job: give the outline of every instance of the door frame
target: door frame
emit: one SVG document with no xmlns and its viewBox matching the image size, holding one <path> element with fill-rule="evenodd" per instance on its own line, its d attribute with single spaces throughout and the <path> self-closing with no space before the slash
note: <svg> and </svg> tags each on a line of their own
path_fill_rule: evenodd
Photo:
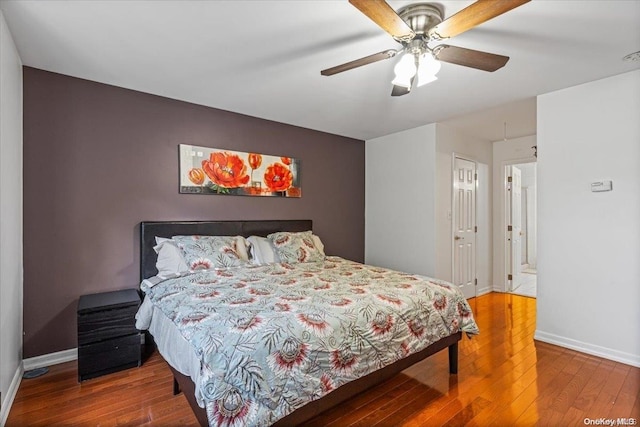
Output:
<svg viewBox="0 0 640 427">
<path fill-rule="evenodd" d="M 520 175 L 519 184 L 520 188 L 519 195 L 519 206 L 514 203 L 514 180 L 506 183 L 507 189 L 505 195 L 505 221 L 509 223 L 512 227 L 512 232 L 506 231 L 505 240 L 505 251 L 508 251 L 508 256 L 505 252 L 505 265 L 507 268 L 507 274 L 512 274 L 512 281 L 506 280 L 505 284 L 508 292 L 513 292 L 514 288 L 514 283 L 520 283 L 521 277 L 522 244 L 520 239 L 522 235 L 522 179 L 521 181 L 522 172 L 520 168 L 516 167 L 523 164 L 505 165 L 505 176 L 507 176 L 506 170 L 509 169 L 512 178 L 514 175 L 514 168 L 518 171 L 517 174 Z M 520 224 L 518 231 L 517 235 L 513 227 L 516 222 Z M 518 207 L 519 217 L 514 216 L 514 206 Z M 514 255 L 519 255 L 519 259 L 514 259 Z M 511 220 L 506 221 L 507 217 Z"/>
<path fill-rule="evenodd" d="M 502 288 L 497 291 L 507 293 L 509 284 L 508 278 L 509 270 L 509 264 L 507 261 L 510 249 L 509 244 L 507 230 L 507 222 L 509 206 L 508 199 L 506 195 L 508 185 L 506 167 L 518 164 L 531 163 L 537 163 L 537 158 L 533 156 L 505 160 L 501 162 L 501 168 L 500 172 L 501 176 L 501 181 L 500 196 L 502 209 L 500 209 L 500 236 L 502 237 L 501 242 L 503 248 L 502 261 L 503 266 L 502 277 Z"/>
<path fill-rule="evenodd" d="M 455 166 L 456 158 L 474 163 L 475 167 L 476 177 L 478 172 L 478 161 L 472 157 L 452 152 L 450 184 L 451 194 L 451 210 L 450 231 L 451 253 L 451 281 L 454 282 L 455 276 L 455 247 L 454 242 L 455 232 L 454 221 L 456 208 L 454 203 L 455 199 Z M 478 182 L 476 178 L 474 183 L 475 189 L 475 193 L 473 211 L 474 209 L 474 217 L 477 225 L 477 204 Z M 477 260 L 477 232 L 476 234 L 476 241 L 474 245 L 474 256 Z M 475 266 L 475 279 L 477 282 L 477 263 Z M 475 297 L 477 297 L 477 284 L 476 282 L 475 289 Z"/>
</svg>

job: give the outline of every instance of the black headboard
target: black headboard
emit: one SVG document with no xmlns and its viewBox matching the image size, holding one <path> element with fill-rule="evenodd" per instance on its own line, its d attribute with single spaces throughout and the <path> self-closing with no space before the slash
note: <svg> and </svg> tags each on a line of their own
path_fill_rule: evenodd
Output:
<svg viewBox="0 0 640 427">
<path fill-rule="evenodd" d="M 240 235 L 246 237 L 254 235 L 263 236 L 280 231 L 298 232 L 312 230 L 312 220 L 251 220 L 247 221 L 145 221 L 140 223 L 140 280 L 151 277 L 157 274 L 156 263 L 157 255 L 153 249 L 155 245 L 155 237 L 164 237 L 168 238 L 178 235 L 213 235 L 226 236 Z"/>
</svg>

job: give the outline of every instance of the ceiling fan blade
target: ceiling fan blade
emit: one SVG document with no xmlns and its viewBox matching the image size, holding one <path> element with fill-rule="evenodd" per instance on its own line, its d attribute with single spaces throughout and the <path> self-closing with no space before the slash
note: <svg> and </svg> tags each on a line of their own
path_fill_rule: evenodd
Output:
<svg viewBox="0 0 640 427">
<path fill-rule="evenodd" d="M 410 89 L 405 87 L 401 86 L 394 85 L 392 91 L 391 96 L 400 96 L 408 94 L 410 91 Z"/>
<path fill-rule="evenodd" d="M 415 79 L 415 75 L 411 80 L 410 84 L 412 85 L 408 88 L 403 86 L 394 85 L 392 91 L 391 96 L 402 96 L 407 94 L 410 93 L 412 87 Z"/>
<path fill-rule="evenodd" d="M 479 0 L 443 21 L 428 31 L 428 35 L 434 40 L 440 40 L 453 37 L 475 27 L 480 24 L 507 12 L 530 1 L 531 0 Z"/>
<path fill-rule="evenodd" d="M 384 30 L 397 40 L 409 41 L 415 37 L 415 33 L 408 25 L 394 10 L 385 0 L 349 0 L 349 2 Z"/>
<path fill-rule="evenodd" d="M 480 51 L 443 44 L 434 48 L 434 55 L 437 60 L 450 63 L 491 72 L 495 71 L 503 67 L 508 61 L 510 57 Z"/>
<path fill-rule="evenodd" d="M 392 49 L 390 49 L 374 54 L 352 61 L 327 69 L 321 71 L 321 75 L 325 76 L 329 76 L 345 71 L 362 66 L 382 60 L 388 59 L 393 57 L 399 52 Z"/>
</svg>

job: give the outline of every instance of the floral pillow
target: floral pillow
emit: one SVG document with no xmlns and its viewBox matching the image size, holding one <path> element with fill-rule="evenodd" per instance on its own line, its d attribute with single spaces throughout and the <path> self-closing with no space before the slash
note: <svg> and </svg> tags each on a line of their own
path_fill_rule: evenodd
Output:
<svg viewBox="0 0 640 427">
<path fill-rule="evenodd" d="M 195 270 L 217 268 L 225 268 L 241 266 L 248 263 L 248 258 L 245 239 L 240 236 L 173 236 L 172 239 L 181 251 L 186 263 L 191 270 Z"/>
<path fill-rule="evenodd" d="M 324 256 L 314 243 L 311 231 L 297 233 L 287 232 L 279 232 L 268 235 L 267 238 L 273 243 L 276 252 L 279 257 L 281 262 L 286 263 L 315 262 L 324 261 Z"/>
</svg>

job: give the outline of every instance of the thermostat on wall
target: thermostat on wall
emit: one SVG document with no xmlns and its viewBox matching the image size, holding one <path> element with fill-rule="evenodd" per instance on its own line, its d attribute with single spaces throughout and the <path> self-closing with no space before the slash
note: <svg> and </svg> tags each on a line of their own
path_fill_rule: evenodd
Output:
<svg viewBox="0 0 640 427">
<path fill-rule="evenodd" d="M 594 192 L 601 192 L 612 191 L 612 182 L 611 180 L 607 180 L 605 181 L 600 181 L 591 183 L 591 191 Z"/>
</svg>

